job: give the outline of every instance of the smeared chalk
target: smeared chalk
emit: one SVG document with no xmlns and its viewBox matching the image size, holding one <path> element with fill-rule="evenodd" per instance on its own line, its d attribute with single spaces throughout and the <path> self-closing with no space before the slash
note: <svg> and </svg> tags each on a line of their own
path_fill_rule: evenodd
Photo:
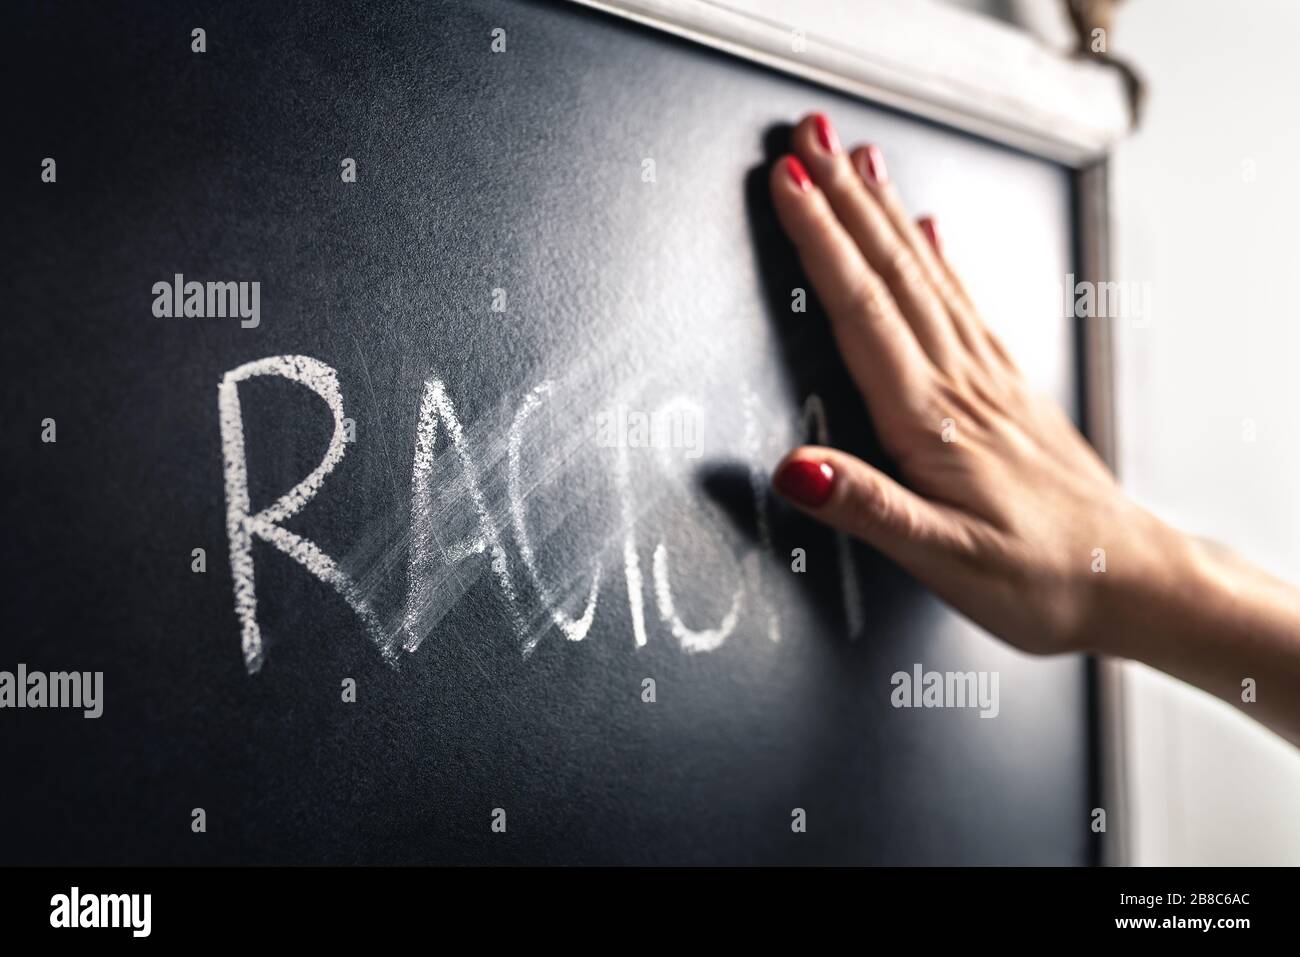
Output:
<svg viewBox="0 0 1300 957">
<path fill-rule="evenodd" d="M 864 624 L 863 604 L 854 561 L 848 537 L 841 532 L 836 532 L 835 536 L 846 620 L 850 641 L 857 641 Z M 816 443 L 825 446 L 830 445 L 830 439 L 827 416 L 822 399 L 814 393 L 809 395 L 804 403 L 803 428 L 806 434 L 811 433 Z"/>
<path fill-rule="evenodd" d="M 517 635 L 523 639 L 525 631 L 518 609 L 518 597 L 503 544 L 483 495 L 460 421 L 441 381 L 430 377 L 426 382 L 419 409 L 415 454 L 413 459 L 411 483 L 411 529 L 408 557 L 408 588 L 403 630 L 405 635 L 404 648 L 408 653 L 416 651 L 427 635 L 419 628 L 422 607 L 429 601 L 433 588 L 427 576 L 427 565 L 431 558 L 432 547 L 436 542 L 434 500 L 431 478 L 438 423 L 442 422 L 451 446 L 458 458 L 478 524 L 478 531 L 444 553 L 444 562 L 460 562 L 473 555 L 489 552 L 491 567 L 505 598 L 508 613 Z"/>
<path fill-rule="evenodd" d="M 523 431 L 528 418 L 540 404 L 542 397 L 550 395 L 554 383 L 545 381 L 528 393 L 517 412 L 510 430 L 508 442 L 508 491 L 513 528 L 521 559 L 543 603 L 549 611 L 552 620 L 569 641 L 581 641 L 586 637 L 591 627 L 596 609 L 601 577 L 601 566 L 598 562 L 582 616 L 575 620 L 561 610 L 551 592 L 541 578 L 527 529 L 526 505 L 523 492 L 521 454 Z M 526 638 L 524 646 L 525 655 L 531 653 L 542 636 L 538 633 Z"/>
<path fill-rule="evenodd" d="M 635 647 L 644 647 L 647 643 L 647 634 L 645 618 L 643 582 L 636 542 L 635 530 L 636 516 L 631 505 L 630 482 L 630 459 L 628 449 L 620 445 L 616 461 L 616 489 L 620 500 L 622 523 L 625 529 L 623 549 L 625 576 L 629 606 L 632 621 Z"/>
<path fill-rule="evenodd" d="M 252 543 L 254 536 L 263 539 L 303 566 L 307 571 L 336 590 L 363 621 L 368 632 L 391 662 L 394 656 L 382 638 L 381 624 L 350 578 L 315 543 L 278 525 L 299 512 L 319 491 L 324 480 L 342 458 L 346 450 L 342 398 L 335 369 L 306 356 L 287 355 L 270 357 L 244 364 L 226 373 L 217 390 L 226 497 L 226 519 L 236 614 L 241 626 L 241 648 L 248 673 L 260 671 L 265 656 L 258 618 Z M 320 464 L 306 477 L 267 508 L 250 515 L 246 451 L 238 384 L 254 376 L 276 375 L 310 388 L 325 401 L 334 416 L 334 430 L 326 453 Z"/>
<path fill-rule="evenodd" d="M 745 423 L 744 436 L 745 451 L 750 463 L 748 470 L 754 504 L 759 547 L 762 552 L 775 555 L 768 510 L 768 479 L 766 471 L 758 464 L 764 460 L 760 422 L 760 399 L 746 384 L 742 391 L 742 405 Z M 752 552 L 743 563 L 763 616 L 767 620 L 769 640 L 776 642 L 781 638 L 779 615 L 767 597 L 768 592 L 763 562 Z"/>
</svg>

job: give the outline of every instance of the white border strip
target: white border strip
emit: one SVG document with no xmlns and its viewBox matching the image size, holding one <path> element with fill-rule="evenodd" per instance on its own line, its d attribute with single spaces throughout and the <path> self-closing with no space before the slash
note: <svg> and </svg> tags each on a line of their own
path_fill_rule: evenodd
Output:
<svg viewBox="0 0 1300 957">
<path fill-rule="evenodd" d="M 990 18 L 928 0 L 743 0 L 572 0 L 813 81 L 826 86 L 985 137 L 1077 168 L 1103 157 L 1130 128 L 1130 111 L 1124 81 L 1117 71 L 1095 61 L 1067 57 L 1041 44 L 1028 34 Z"/>
</svg>

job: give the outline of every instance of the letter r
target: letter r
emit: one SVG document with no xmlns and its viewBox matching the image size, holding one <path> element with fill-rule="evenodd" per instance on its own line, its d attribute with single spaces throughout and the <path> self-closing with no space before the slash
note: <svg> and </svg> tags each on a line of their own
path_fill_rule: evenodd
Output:
<svg viewBox="0 0 1300 957">
<path fill-rule="evenodd" d="M 316 494 L 325 478 L 341 460 L 346 449 L 342 398 L 335 370 L 317 360 L 300 355 L 271 356 L 227 371 L 217 389 L 226 497 L 226 518 L 236 613 L 241 627 L 241 644 L 246 668 L 250 674 L 260 670 L 264 650 L 258 621 L 252 542 L 256 536 L 295 560 L 317 578 L 333 587 L 363 620 L 373 640 L 380 642 L 381 630 L 377 618 L 352 581 L 315 543 L 283 528 L 280 524 L 300 511 Z M 310 388 L 326 402 L 334 416 L 334 428 L 328 449 L 318 467 L 269 506 L 254 514 L 250 513 L 246 452 L 238 384 L 246 379 L 263 375 L 276 375 Z M 381 646 L 387 656 L 391 650 Z"/>
</svg>

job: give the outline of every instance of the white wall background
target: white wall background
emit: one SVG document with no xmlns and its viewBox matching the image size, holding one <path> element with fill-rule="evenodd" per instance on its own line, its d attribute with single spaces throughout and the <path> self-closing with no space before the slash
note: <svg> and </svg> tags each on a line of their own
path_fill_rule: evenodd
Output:
<svg viewBox="0 0 1300 957">
<path fill-rule="evenodd" d="M 1300 115 L 1294 98 L 1300 90 L 1300 4 L 1292 0 L 1128 0 L 1115 27 L 1114 49 L 1147 75 L 1150 91 L 1144 126 L 1119 149 L 1114 164 L 1115 265 L 1120 279 L 1152 283 L 1153 321 L 1144 328 L 1124 327 L 1119 335 L 1120 461 L 1124 482 L 1137 499 L 1184 528 L 1226 543 L 1279 576 L 1300 583 L 1300 309 L 1288 286 L 1300 276 Z M 1300 753 L 1223 704 L 1143 668 L 1131 667 L 1127 676 L 1135 862 L 1147 864 L 1300 864 Z"/>
<path fill-rule="evenodd" d="M 1147 111 L 1141 129 L 1121 146 L 1113 161 L 1114 278 L 1151 284 L 1152 314 L 1149 324 L 1125 323 L 1118 331 L 1119 456 L 1123 482 L 1138 500 L 1178 526 L 1223 542 L 1282 578 L 1300 583 L 1300 309 L 1289 287 L 1300 275 L 1300 113 L 1295 102 L 1300 89 L 1300 3 L 1295 0 L 1125 0 L 1111 38 L 1112 52 L 1130 61 L 1149 80 Z M 1126 673 L 1132 861 L 1143 865 L 1300 864 L 1300 753 L 1224 704 L 1141 666 L 1129 666 Z M 1069 44 L 1069 26 L 1056 0 L 948 0 L 1021 25 L 1055 45 Z"/>
</svg>

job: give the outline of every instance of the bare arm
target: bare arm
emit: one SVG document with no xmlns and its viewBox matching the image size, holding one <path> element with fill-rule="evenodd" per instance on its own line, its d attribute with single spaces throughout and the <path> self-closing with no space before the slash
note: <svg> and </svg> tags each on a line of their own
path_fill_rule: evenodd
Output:
<svg viewBox="0 0 1300 957">
<path fill-rule="evenodd" d="M 793 151 L 773 168 L 771 187 L 778 214 L 830 318 L 842 358 L 861 391 L 886 451 L 899 464 L 903 485 L 858 459 L 827 447 L 801 447 L 786 455 L 773 478 L 777 491 L 816 518 L 868 542 L 893 559 L 960 611 L 1017 647 L 1036 653 L 1087 651 L 1138 659 L 1229 700 L 1296 744 L 1300 742 L 1300 592 L 1223 552 L 1184 535 L 1132 503 L 1060 408 L 1032 391 L 1004 348 L 981 320 L 959 279 L 945 260 L 932 221 L 912 222 L 892 187 L 879 152 L 868 146 L 845 152 L 825 116 L 812 115 L 795 127 Z M 1243 702 L 1243 680 L 1254 679 L 1258 701 Z"/>
</svg>

